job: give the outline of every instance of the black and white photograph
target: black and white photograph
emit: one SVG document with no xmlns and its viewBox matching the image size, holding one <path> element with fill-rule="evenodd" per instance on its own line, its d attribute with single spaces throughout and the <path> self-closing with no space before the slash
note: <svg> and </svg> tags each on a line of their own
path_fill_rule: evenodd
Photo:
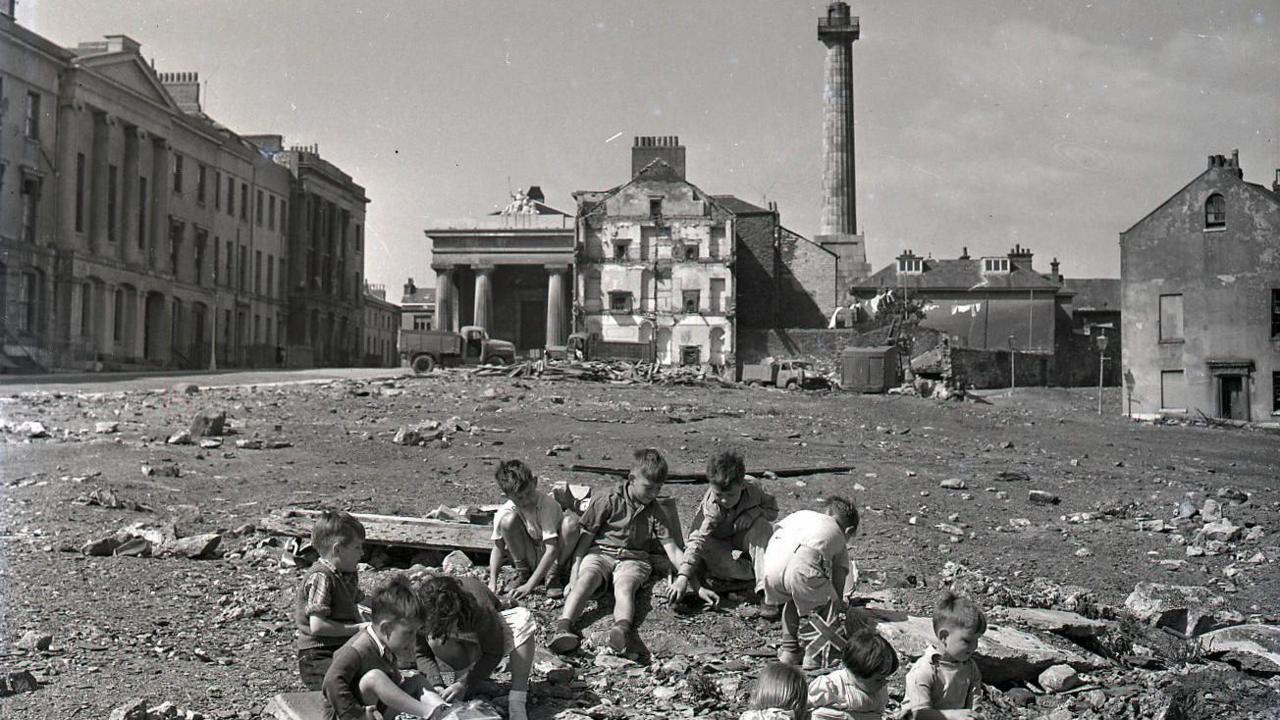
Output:
<svg viewBox="0 0 1280 720">
<path fill-rule="evenodd" d="M 0 0 L 0 719 L 23 720 L 1280 720 L 1280 0 Z"/>
</svg>

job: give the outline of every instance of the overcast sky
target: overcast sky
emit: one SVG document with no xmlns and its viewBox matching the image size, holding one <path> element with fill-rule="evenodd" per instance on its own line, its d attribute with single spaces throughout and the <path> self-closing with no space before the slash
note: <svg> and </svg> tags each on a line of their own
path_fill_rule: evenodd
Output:
<svg viewBox="0 0 1280 720">
<path fill-rule="evenodd" d="M 820 210 L 823 49 L 814 29 L 826 3 L 768 0 L 605 2 L 513 2 L 414 0 L 268 1 L 19 0 L 19 22 L 65 46 L 119 32 L 132 36 L 160 71 L 198 71 L 207 85 L 205 111 L 235 131 L 283 133 L 288 143 L 318 143 L 322 155 L 353 175 L 369 191 L 367 277 L 388 286 L 393 300 L 409 274 L 422 286 L 435 282 L 423 230 L 433 219 L 476 216 L 506 203 L 508 188 L 541 184 L 551 204 L 573 213 L 571 191 L 612 187 L 628 179 L 631 137 L 677 134 L 688 148 L 688 178 L 707 192 L 779 204 L 784 224 L 808 237 L 817 231 Z M 1204 169 L 1207 155 L 1239 149 L 1246 179 L 1270 185 L 1280 164 L 1280 0 L 972 0 L 859 0 L 850 4 L 862 22 L 862 38 L 854 46 L 858 214 L 874 270 L 906 248 L 940 257 L 1004 253 L 1016 242 L 1032 247 L 1040 270 L 1056 255 L 1068 277 L 1119 276 L 1118 235 Z"/>
</svg>

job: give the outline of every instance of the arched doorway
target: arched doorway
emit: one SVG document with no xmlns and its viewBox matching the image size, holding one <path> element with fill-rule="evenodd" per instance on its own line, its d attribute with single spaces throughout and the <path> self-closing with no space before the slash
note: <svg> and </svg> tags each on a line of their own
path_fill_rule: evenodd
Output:
<svg viewBox="0 0 1280 720">
<path fill-rule="evenodd" d="M 724 345 L 725 329 L 721 327 L 714 327 L 710 333 L 710 344 L 709 363 L 716 367 L 720 368 L 724 366 Z"/>
</svg>

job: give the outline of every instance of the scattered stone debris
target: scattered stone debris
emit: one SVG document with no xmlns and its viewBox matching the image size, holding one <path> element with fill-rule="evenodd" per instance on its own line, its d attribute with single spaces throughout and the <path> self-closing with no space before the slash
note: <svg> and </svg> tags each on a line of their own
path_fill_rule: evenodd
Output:
<svg viewBox="0 0 1280 720">
<path fill-rule="evenodd" d="M 39 683 L 29 670 L 6 671 L 0 670 L 0 698 L 34 691 L 39 688 Z"/>
<path fill-rule="evenodd" d="M 49 634 L 40 632 L 33 630 L 29 630 L 15 643 L 15 647 L 30 651 L 37 651 L 41 652 L 49 650 L 52 644 L 53 637 Z"/>
<path fill-rule="evenodd" d="M 1056 495 L 1047 491 L 1037 490 L 1030 490 L 1028 493 L 1028 499 L 1032 504 L 1051 505 L 1055 505 L 1060 502 L 1060 498 Z"/>
<path fill-rule="evenodd" d="M 1048 692 L 1059 693 L 1073 688 L 1080 684 L 1080 680 L 1076 670 L 1069 665 L 1059 663 L 1048 668 L 1039 675 L 1038 682 L 1041 687 Z"/>
<path fill-rule="evenodd" d="M 475 563 L 461 550 L 455 550 L 446 556 L 442 564 L 442 568 L 447 572 L 451 574 L 460 574 L 474 567 Z"/>
<path fill-rule="evenodd" d="M 1266 675 L 1280 675 L 1280 627 L 1260 624 L 1247 624 L 1223 628 L 1209 632 L 1199 638 L 1201 648 L 1208 656 L 1223 660 L 1248 672 Z"/>
<path fill-rule="evenodd" d="M 120 496 L 110 488 L 97 487 L 85 495 L 80 496 L 71 502 L 87 506 L 98 506 L 111 509 L 124 509 L 142 512 L 153 512 L 154 508 L 148 505 Z"/>
<path fill-rule="evenodd" d="M 112 434 L 118 432 L 120 422 L 116 421 L 95 422 L 94 432 L 97 434 Z"/>
<path fill-rule="evenodd" d="M 957 478 L 949 478 L 940 482 L 940 487 L 946 489 L 959 490 L 963 490 L 967 488 L 967 484 L 963 479 Z"/>
<path fill-rule="evenodd" d="M 1156 627 L 1167 627 L 1187 637 L 1195 637 L 1226 623 L 1217 615 L 1228 607 L 1225 598 L 1215 594 L 1205 586 L 1183 586 L 1144 582 L 1136 585 L 1134 590 L 1125 601 L 1125 607 L 1138 619 Z"/>
</svg>

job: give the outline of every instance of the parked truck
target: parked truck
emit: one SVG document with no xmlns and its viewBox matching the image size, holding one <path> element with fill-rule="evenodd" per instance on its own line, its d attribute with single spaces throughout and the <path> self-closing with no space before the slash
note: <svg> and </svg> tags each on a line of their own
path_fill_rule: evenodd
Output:
<svg viewBox="0 0 1280 720">
<path fill-rule="evenodd" d="M 558 360 L 618 360 L 634 362 L 654 362 L 654 349 L 652 343 L 613 341 L 604 341 L 598 333 L 575 332 L 570 335 L 565 345 L 550 345 L 546 347 L 544 355 L 547 359 Z"/>
<path fill-rule="evenodd" d="M 788 359 L 770 359 L 760 363 L 743 365 L 741 378 L 744 383 L 754 386 L 766 385 L 790 389 L 820 388 L 829 386 L 829 382 L 814 370 L 810 362 Z"/>
<path fill-rule="evenodd" d="M 477 326 L 464 326 L 460 332 L 401 329 L 399 339 L 401 364 L 409 366 L 417 373 L 427 373 L 437 366 L 492 364 L 500 365 L 511 364 L 515 359 L 514 345 L 509 342 L 490 338 L 485 329 Z"/>
</svg>

